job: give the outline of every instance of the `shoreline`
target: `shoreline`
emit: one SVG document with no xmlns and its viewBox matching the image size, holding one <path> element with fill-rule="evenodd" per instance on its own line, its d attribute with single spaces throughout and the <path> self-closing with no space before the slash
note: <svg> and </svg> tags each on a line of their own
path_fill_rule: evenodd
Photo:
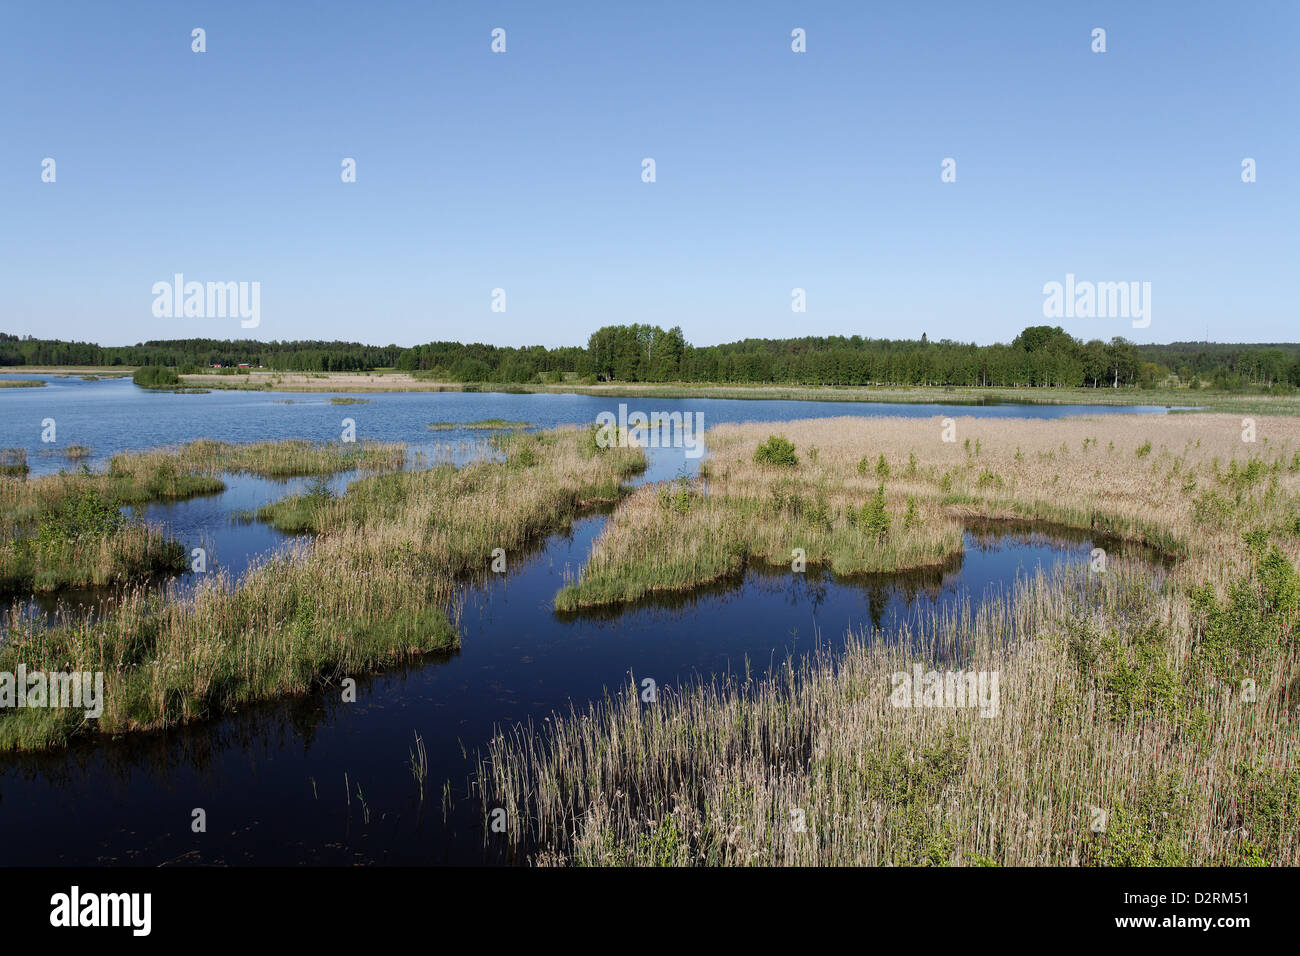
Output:
<svg viewBox="0 0 1300 956">
<path fill-rule="evenodd" d="M 769 385 L 674 382 L 670 383 L 616 382 L 590 384 L 567 382 L 562 384 L 430 381 L 399 371 L 309 373 L 254 370 L 246 374 L 181 374 L 181 388 L 336 394 L 361 393 L 434 393 L 569 394 L 616 398 L 709 399 L 759 401 L 799 401 L 896 404 L 991 405 L 1054 405 L 1159 406 L 1181 413 L 1204 411 L 1238 412 L 1271 415 L 1300 415 L 1300 397 L 1183 389 L 1032 387 L 825 385 Z M 9 374 L 130 376 L 128 367 L 16 367 L 0 367 L 0 375 Z"/>
</svg>

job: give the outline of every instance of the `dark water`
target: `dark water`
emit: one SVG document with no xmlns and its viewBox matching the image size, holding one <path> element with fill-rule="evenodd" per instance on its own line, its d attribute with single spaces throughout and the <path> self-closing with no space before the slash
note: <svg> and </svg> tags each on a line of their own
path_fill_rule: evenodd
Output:
<svg viewBox="0 0 1300 956">
<path fill-rule="evenodd" d="M 560 617 L 550 605 L 566 574 L 577 575 L 605 519 L 590 515 L 511 568 L 510 573 L 470 589 L 463 611 L 461 647 L 457 651 L 359 680 L 357 703 L 343 703 L 336 688 L 259 706 L 193 727 L 111 741 L 81 741 L 62 753 L 0 756 L 0 864 L 89 863 L 321 864 L 501 862 L 500 848 L 483 838 L 477 798 L 467 799 L 475 752 L 501 727 L 546 716 L 649 677 L 661 687 L 747 668 L 756 675 L 821 643 L 841 645 L 848 629 L 883 628 L 938 610 L 956 612 L 1011 587 L 1018 575 L 1086 561 L 1093 543 L 1081 535 L 1027 535 L 992 528 L 968 534 L 965 556 L 944 572 L 845 583 L 823 575 L 749 572 L 743 580 L 680 599 L 597 616 Z M 319 397 L 223 392 L 192 396 L 142 393 L 127 382 L 55 381 L 45 389 L 0 389 L 0 445 L 40 450 L 40 419 L 56 418 L 59 442 L 90 444 L 97 455 L 205 437 L 236 441 L 286 437 L 335 438 L 340 418 L 355 417 L 360 437 L 421 442 L 435 453 L 425 422 L 500 417 L 549 424 L 587 421 L 621 401 L 586 397 L 459 394 L 374 395 L 370 405 L 332 406 Z M 295 484 L 238 478 L 223 495 L 148 509 L 183 538 L 210 543 L 222 566 L 238 571 L 254 555 L 293 543 L 262 525 L 233 524 L 229 515 L 290 493 Z M 706 422 L 791 419 L 822 415 L 1008 415 L 1052 417 L 1072 411 L 1064 407 L 956 407 L 694 400 L 676 402 L 624 399 L 632 409 L 705 411 Z M 423 806 L 408 766 L 416 731 L 423 737 L 430 761 Z M 678 450 L 656 450 L 646 480 L 661 480 L 691 467 Z M 190 832 L 193 809 L 207 811 L 207 833 Z M 445 780 L 451 793 L 446 821 L 441 793 Z M 1073 412 L 1105 413 L 1113 408 L 1075 408 Z M 284 396 L 312 404 L 277 405 Z"/>
</svg>

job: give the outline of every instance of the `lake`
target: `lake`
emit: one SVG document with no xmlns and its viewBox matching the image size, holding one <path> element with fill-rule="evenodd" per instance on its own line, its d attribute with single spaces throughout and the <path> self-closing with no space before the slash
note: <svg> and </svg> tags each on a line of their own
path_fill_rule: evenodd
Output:
<svg viewBox="0 0 1300 956">
<path fill-rule="evenodd" d="M 821 645 L 839 646 L 848 630 L 871 629 L 887 641 L 900 624 L 931 613 L 970 614 L 990 594 L 1004 593 L 1025 575 L 1086 562 L 1094 542 L 1085 535 L 988 526 L 968 530 L 966 554 L 942 571 L 847 581 L 816 573 L 797 575 L 751 570 L 742 579 L 684 597 L 591 616 L 559 616 L 550 606 L 566 575 L 577 575 L 605 519 L 599 514 L 578 519 L 569 533 L 554 535 L 502 575 L 468 587 L 461 616 L 462 644 L 456 651 L 359 679 L 357 703 L 344 703 L 335 687 L 162 733 L 77 742 L 65 752 L 0 756 L 0 817 L 6 833 L 0 864 L 416 864 L 512 862 L 481 831 L 479 800 L 468 791 L 476 753 L 499 727 L 545 718 L 649 677 L 661 687 L 746 669 L 760 677 L 776 664 Z M 355 419 L 358 439 L 405 441 L 430 458 L 466 457 L 483 439 L 470 431 L 429 432 L 428 422 L 497 418 L 528 421 L 539 427 L 588 422 L 624 401 L 632 410 L 703 412 L 706 424 L 842 415 L 1028 417 L 1165 411 L 1161 407 L 889 405 L 872 403 L 641 399 L 484 393 L 370 393 L 367 404 L 335 406 L 323 395 L 224 391 L 200 395 L 144 392 L 128 381 L 17 375 L 50 381 L 43 389 L 0 389 L 0 447 L 26 447 L 34 475 L 56 471 L 68 463 L 39 440 L 43 418 L 55 419 L 58 445 L 90 445 L 93 464 L 116 452 L 204 438 L 233 441 L 297 438 L 336 440 L 344 418 Z M 223 494 L 146 509 L 186 541 L 209 542 L 220 565 L 236 572 L 257 556 L 295 542 L 263 525 L 234 523 L 230 516 L 291 493 L 304 483 L 235 477 Z M 698 466 L 675 449 L 653 449 L 645 480 L 663 480 Z M 427 747 L 429 772 L 422 806 L 408 766 L 417 731 Z M 190 832 L 194 808 L 207 811 L 207 833 Z M 352 476 L 333 480 L 340 490 Z"/>
</svg>

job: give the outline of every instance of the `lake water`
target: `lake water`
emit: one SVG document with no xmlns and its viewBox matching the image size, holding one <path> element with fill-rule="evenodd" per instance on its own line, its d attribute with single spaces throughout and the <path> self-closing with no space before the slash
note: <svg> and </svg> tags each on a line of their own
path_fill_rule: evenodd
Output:
<svg viewBox="0 0 1300 956">
<path fill-rule="evenodd" d="M 665 686 L 747 668 L 757 675 L 820 644 L 841 645 L 847 630 L 879 629 L 884 640 L 899 623 L 937 610 L 964 614 L 1026 574 L 1086 562 L 1093 543 L 1084 535 L 1030 534 L 998 528 L 969 531 L 966 554 L 946 571 L 842 583 L 827 575 L 748 571 L 743 580 L 681 598 L 598 615 L 558 616 L 550 605 L 566 574 L 577 575 L 605 519 L 595 514 L 578 520 L 568 535 L 556 535 L 503 575 L 467 590 L 460 649 L 358 680 L 358 702 L 342 703 L 337 687 L 267 704 L 185 728 L 115 740 L 83 740 L 55 754 L 0 755 L 0 864 L 212 864 L 493 863 L 505 861 L 500 848 L 483 837 L 477 798 L 467 799 L 475 754 L 498 728 L 564 711 L 648 677 Z M 128 381 L 47 378 L 41 389 L 0 389 L 0 447 L 24 447 L 35 474 L 67 466 L 40 441 L 42 419 L 55 418 L 58 443 L 89 445 L 96 463 L 113 452 L 207 438 L 236 442 L 285 438 L 338 439 L 342 418 L 355 418 L 359 439 L 406 441 L 435 456 L 463 454 L 458 444 L 482 439 L 469 432 L 428 432 L 427 422 L 502 418 L 550 425 L 587 422 L 621 402 L 644 411 L 703 411 L 707 426 L 729 421 L 782 420 L 832 415 L 1049 417 L 1165 409 L 1097 406 L 965 406 L 601 398 L 585 396 L 472 393 L 369 394 L 364 405 L 332 406 L 324 395 L 216 391 L 203 395 L 143 392 Z M 291 493 L 303 483 L 238 478 L 221 495 L 147 509 L 182 539 L 210 544 L 221 566 L 237 571 L 255 556 L 295 542 L 260 524 L 234 524 L 230 516 Z M 693 466 L 678 450 L 657 449 L 643 480 L 663 480 Z M 430 764 L 423 807 L 408 768 L 415 732 L 423 736 Z M 191 812 L 200 806 L 207 812 L 207 833 L 190 832 Z M 441 797 L 444 780 L 452 796 L 445 821 Z"/>
<path fill-rule="evenodd" d="M 725 422 L 775 421 L 834 416 L 927 418 L 946 415 L 1003 418 L 1035 418 L 1122 413 L 1165 413 L 1163 406 L 1051 405 L 961 405 L 694 399 L 626 398 L 564 394 L 462 393 L 354 393 L 366 404 L 334 405 L 328 394 L 219 390 L 197 395 L 141 390 L 125 379 L 91 381 L 43 374 L 5 374 L 1 378 L 46 380 L 44 388 L 0 388 L 0 448 L 26 448 L 32 474 L 50 473 L 68 465 L 59 450 L 70 445 L 89 446 L 94 464 L 117 452 L 202 439 L 241 442 L 295 438 L 329 441 L 340 439 L 343 419 L 355 420 L 357 440 L 401 441 L 428 455 L 440 455 L 461 442 L 482 442 L 483 433 L 465 430 L 431 432 L 430 422 L 467 422 L 492 418 L 529 422 L 540 428 L 593 422 L 601 411 L 616 411 L 621 402 L 631 411 L 702 412 L 706 428 Z M 41 441 L 44 420 L 54 419 L 57 442 Z"/>
</svg>

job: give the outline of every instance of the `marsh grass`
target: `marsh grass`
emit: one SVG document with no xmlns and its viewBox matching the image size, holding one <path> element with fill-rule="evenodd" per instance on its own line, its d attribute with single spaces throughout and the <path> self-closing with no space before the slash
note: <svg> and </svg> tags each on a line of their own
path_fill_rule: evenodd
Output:
<svg viewBox="0 0 1300 956">
<path fill-rule="evenodd" d="M 533 423 L 524 421 L 515 421 L 497 418 L 492 418 L 461 423 L 444 421 L 429 423 L 427 427 L 433 431 L 468 430 L 519 430 L 533 427 Z"/>
<path fill-rule="evenodd" d="M 1297 603 L 1271 604 L 1278 594 L 1253 571 L 1238 583 L 1273 635 L 1240 660 L 1258 679 L 1258 699 L 1250 700 L 1201 661 L 1207 634 L 1174 583 L 1137 564 L 1116 564 L 1106 576 L 1075 569 L 1023 579 L 1005 596 L 933 615 L 889 642 L 851 634 L 841 653 L 823 649 L 758 681 L 745 674 L 661 690 L 656 705 L 642 703 L 635 681 L 588 710 L 553 715 L 541 726 L 516 726 L 492 739 L 478 766 L 484 807 L 505 807 L 511 843 L 538 862 L 603 865 L 1295 865 L 1300 859 L 1300 782 L 1295 721 L 1287 718 L 1286 677 L 1296 670 Z M 922 666 L 999 672 L 1000 713 L 987 719 L 974 709 L 893 707 L 893 675 Z M 1098 808 L 1106 814 L 1105 830 L 1094 832 Z M 1241 611 L 1230 598 L 1222 613 Z"/>
<path fill-rule="evenodd" d="M 27 454 L 24 448 L 5 448 L 0 450 L 0 477 L 17 478 L 25 478 L 30 470 L 27 461 Z"/>
<path fill-rule="evenodd" d="M 653 508 L 654 491 L 644 490 L 620 508 L 596 542 L 580 580 L 557 594 L 556 607 L 564 611 L 635 600 L 658 591 L 683 591 L 739 573 L 748 561 L 790 566 L 796 549 L 804 550 L 808 565 L 825 565 L 841 576 L 936 567 L 961 551 L 963 524 L 980 518 L 1042 521 L 1137 543 L 1191 560 L 1206 575 L 1222 556 L 1240 552 L 1239 539 L 1252 520 L 1269 513 L 1278 526 L 1286 523 L 1300 499 L 1300 470 L 1292 467 L 1300 440 L 1300 422 L 1268 418 L 1256 444 L 1242 442 L 1240 420 L 1230 416 L 1166 417 L 1109 415 L 1099 419 L 1034 420 L 957 418 L 958 442 L 943 442 L 941 420 L 836 418 L 784 423 L 784 443 L 774 447 L 769 424 L 722 425 L 707 432 L 709 455 L 703 468 L 708 494 L 687 515 Z"/>
<path fill-rule="evenodd" d="M 921 617 L 887 642 L 852 633 L 842 654 L 825 648 L 758 681 L 745 674 L 660 690 L 658 704 L 642 704 L 634 678 L 600 704 L 499 733 L 480 760 L 482 807 L 505 807 L 513 847 L 540 863 L 614 865 L 1298 865 L 1300 856 L 1300 578 L 1295 569 L 1300 550 L 1300 422 L 1271 418 L 1255 443 L 1242 442 L 1239 417 L 1107 418 L 1043 422 L 958 419 L 959 442 L 940 442 L 940 421 L 830 420 L 782 424 L 800 452 L 796 469 L 775 469 L 752 460 L 770 425 L 726 425 L 710 431 L 705 494 L 678 508 L 676 490 L 641 489 L 619 508 L 596 543 L 581 581 L 558 596 L 556 605 L 628 601 L 656 589 L 688 589 L 756 558 L 782 564 L 793 545 L 836 566 L 836 537 L 853 531 L 851 560 L 911 541 L 936 543 L 968 522 L 1026 519 L 1134 541 L 1179 559 L 1162 567 L 1111 554 L 1105 573 L 1081 567 L 1019 580 L 1010 593 Z M 916 664 L 998 672 L 1002 702 L 996 718 L 963 709 L 894 707 L 892 677 Z M 882 541 L 874 515 L 881 495 L 889 524 Z M 904 568 L 912 553 L 887 558 Z"/>
<path fill-rule="evenodd" d="M 121 509 L 221 492 L 226 486 L 219 474 L 241 472 L 275 478 L 329 474 L 348 470 L 377 471 L 403 467 L 406 447 L 398 444 L 348 445 L 287 441 L 240 445 L 201 441 L 178 447 L 114 455 L 103 469 L 93 470 L 88 466 L 30 480 L 0 481 L 0 593 L 46 592 L 75 587 L 120 585 L 186 570 L 185 549 L 160 528 L 146 525 L 138 515 L 123 515 Z M 25 476 L 26 454 L 17 448 L 14 475 Z M 106 514 L 120 518 L 108 525 L 101 519 Z M 82 446 L 68 446 L 63 455 Z"/>
<path fill-rule="evenodd" d="M 645 466 L 640 449 L 610 449 L 591 454 L 579 429 L 562 430 L 508 438 L 508 458 L 428 471 L 379 474 L 352 482 L 346 495 L 301 495 L 305 529 L 316 532 L 312 541 L 265 559 L 236 580 L 210 574 L 188 594 L 132 589 L 106 617 L 39 627 L 14 612 L 0 650 L 0 672 L 25 662 L 29 670 L 104 670 L 106 711 L 97 722 L 86 723 L 79 712 L 22 710 L 0 713 L 0 749 L 57 746 L 77 732 L 115 733 L 159 728 L 212 715 L 250 701 L 299 692 L 396 661 L 452 647 L 459 641 L 455 617 L 464 575 L 487 571 L 494 548 L 516 551 L 549 532 L 565 528 L 584 507 L 618 498 L 623 478 Z M 517 464 L 526 449 L 532 463 Z M 245 460 L 267 466 L 263 456 Z"/>
</svg>

